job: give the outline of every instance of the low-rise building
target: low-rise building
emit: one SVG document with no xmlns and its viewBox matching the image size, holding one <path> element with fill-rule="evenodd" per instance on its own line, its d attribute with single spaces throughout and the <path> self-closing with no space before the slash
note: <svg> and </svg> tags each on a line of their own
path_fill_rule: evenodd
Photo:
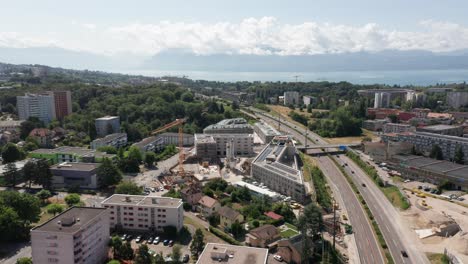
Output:
<svg viewBox="0 0 468 264">
<path fill-rule="evenodd" d="M 415 127 L 408 124 L 391 123 L 387 123 L 385 124 L 384 124 L 382 129 L 383 133 L 397 133 L 412 132 L 416 130 L 416 128 Z"/>
<path fill-rule="evenodd" d="M 388 123 L 389 121 L 385 119 L 377 119 L 375 120 L 367 120 L 363 121 L 363 128 L 368 130 L 375 131 L 382 131 L 384 124 Z"/>
<path fill-rule="evenodd" d="M 300 251 L 288 240 L 279 240 L 277 244 L 277 255 L 281 256 L 283 259 L 285 263 L 292 263 L 301 264 L 302 262 L 302 256 Z"/>
<path fill-rule="evenodd" d="M 203 251 L 200 255 L 196 264 L 212 264 L 216 263 L 233 264 L 267 264 L 268 256 L 268 249 L 259 248 L 242 246 L 236 246 L 227 244 L 207 243 Z"/>
<path fill-rule="evenodd" d="M 303 103 L 306 107 L 307 106 L 311 104 L 315 104 L 317 102 L 317 98 L 316 97 L 310 96 L 305 95 L 304 97 L 303 95 Z"/>
<path fill-rule="evenodd" d="M 212 135 L 202 134 L 195 134 L 195 155 L 200 158 L 204 160 L 212 160 L 216 159 L 217 155 L 217 144 L 215 140 Z"/>
<path fill-rule="evenodd" d="M 194 184 L 192 184 L 182 189 L 180 192 L 182 200 L 187 203 L 192 207 L 192 210 L 194 210 L 196 205 L 197 205 L 199 200 L 203 197 L 203 194 L 201 189 L 198 185 Z"/>
<path fill-rule="evenodd" d="M 258 197 L 261 197 L 265 195 L 269 197 L 273 200 L 271 201 L 278 201 L 281 197 L 279 196 L 281 195 L 276 192 L 263 188 L 259 187 L 249 183 L 242 181 L 237 181 L 239 182 L 234 182 L 233 185 L 240 188 L 244 187 L 248 188 L 251 194 Z"/>
<path fill-rule="evenodd" d="M 254 153 L 253 150 L 253 135 L 251 134 L 195 134 L 195 144 L 196 156 L 206 160 L 210 160 L 219 157 L 226 157 L 227 153 L 226 149 L 227 149 L 228 142 L 232 148 L 232 152 L 237 156 L 250 156 Z"/>
<path fill-rule="evenodd" d="M 220 226 L 224 228 L 225 229 L 230 229 L 233 223 L 237 222 L 241 224 L 244 220 L 244 219 L 243 215 L 239 212 L 229 207 L 225 206 L 222 206 L 218 211 L 218 213 L 220 217 Z"/>
<path fill-rule="evenodd" d="M 183 203 L 181 199 L 162 197 L 134 195 L 115 194 L 102 202 L 101 205 L 109 210 L 110 218 L 110 224 L 111 228 L 119 227 L 127 230 L 131 230 L 143 232 L 152 231 L 162 232 L 164 227 L 169 226 L 173 226 L 179 231 L 183 226 Z"/>
<path fill-rule="evenodd" d="M 115 134 L 111 134 L 104 136 L 106 137 L 96 139 L 91 142 L 91 149 L 97 149 L 104 146 L 111 146 L 116 148 L 117 149 L 121 147 L 123 147 L 127 145 L 127 134 L 125 133 L 113 133 Z"/>
<path fill-rule="evenodd" d="M 176 133 L 166 132 L 156 136 L 162 139 L 163 143 L 164 146 L 171 145 L 179 146 L 179 135 L 180 134 Z M 182 136 L 183 142 L 183 146 L 193 146 L 194 144 L 194 135 L 190 134 L 185 134 L 185 132 Z"/>
<path fill-rule="evenodd" d="M 96 174 L 97 169 L 99 165 L 98 163 L 75 163 L 63 162 L 65 163 L 56 164 L 50 167 L 50 170 L 53 176 L 52 181 L 52 186 L 55 188 L 61 188 L 78 187 L 84 189 L 94 189 L 98 188 L 98 180 Z"/>
<path fill-rule="evenodd" d="M 0 131 L 14 131 L 19 132 L 20 130 L 21 124 L 26 121 L 24 120 L 7 120 L 3 121 L 0 121 Z"/>
<path fill-rule="evenodd" d="M 254 130 L 255 132 L 265 144 L 268 144 L 275 136 L 279 136 L 282 134 L 268 124 L 263 122 L 256 122 L 254 126 Z"/>
<path fill-rule="evenodd" d="M 424 132 L 433 133 L 442 135 L 461 136 L 463 135 L 463 126 L 458 126 L 450 125 L 438 124 L 440 125 L 435 125 L 419 127 L 418 126 L 417 131 Z"/>
<path fill-rule="evenodd" d="M 145 138 L 138 142 L 133 144 L 132 146 L 134 146 L 138 148 L 142 153 L 149 151 L 154 152 L 162 150 L 164 147 L 164 142 L 162 138 L 160 137 L 155 136 L 152 136 Z"/>
<path fill-rule="evenodd" d="M 84 162 L 88 163 L 101 162 L 105 158 L 113 159 L 116 156 L 113 154 L 107 154 L 107 153 L 80 147 L 75 147 L 63 146 L 53 149 L 38 149 L 30 152 L 29 155 L 32 158 L 43 159 L 47 159 L 53 164 L 61 163 L 66 162 Z"/>
<path fill-rule="evenodd" d="M 221 121 L 216 124 L 208 126 L 203 131 L 204 134 L 251 134 L 253 133 L 253 129 L 244 118 L 235 118 L 233 119 L 226 119 Z"/>
<path fill-rule="evenodd" d="M 33 138 L 38 144 L 41 147 L 46 147 L 44 148 L 52 147 L 52 140 L 55 135 L 56 134 L 52 131 L 46 128 L 35 128 L 29 133 L 29 137 Z"/>
<path fill-rule="evenodd" d="M 251 176 L 257 180 L 263 183 L 272 190 L 284 195 L 288 196 L 297 201 L 304 202 L 307 200 L 307 193 L 304 184 L 303 176 L 300 167 L 296 149 L 296 148 L 290 136 L 280 136 L 274 138 L 255 158 L 252 163 Z"/>
<path fill-rule="evenodd" d="M 44 223 L 35 227 L 31 231 L 31 239 L 32 259 L 35 264 L 60 263 L 68 263 L 87 264 L 104 263 L 108 256 L 108 243 L 110 235 L 109 216 L 109 212 L 105 208 L 87 207 L 72 207 Z"/>
<path fill-rule="evenodd" d="M 261 226 L 251 230 L 249 232 L 246 236 L 245 240 L 247 245 L 255 247 L 268 248 L 270 248 L 269 245 L 277 241 L 282 238 L 281 237 L 280 233 L 277 228 L 275 226 L 268 224 Z"/>
<path fill-rule="evenodd" d="M 202 197 L 201 198 L 198 202 L 198 207 L 201 214 L 206 218 L 212 215 L 217 212 L 221 207 L 220 203 L 216 200 L 206 195 Z"/>
</svg>

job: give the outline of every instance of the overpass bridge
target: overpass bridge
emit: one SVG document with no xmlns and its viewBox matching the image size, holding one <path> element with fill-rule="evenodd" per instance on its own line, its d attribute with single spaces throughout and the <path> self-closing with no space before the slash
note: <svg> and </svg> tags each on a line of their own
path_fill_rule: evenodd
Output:
<svg viewBox="0 0 468 264">
<path fill-rule="evenodd" d="M 357 147 L 361 145 L 360 143 L 350 143 L 346 144 L 313 144 L 305 146 L 300 146 L 302 145 L 296 146 L 297 149 L 301 150 L 308 149 L 306 150 L 313 149 L 323 149 L 334 148 L 345 149 L 351 147 Z"/>
</svg>

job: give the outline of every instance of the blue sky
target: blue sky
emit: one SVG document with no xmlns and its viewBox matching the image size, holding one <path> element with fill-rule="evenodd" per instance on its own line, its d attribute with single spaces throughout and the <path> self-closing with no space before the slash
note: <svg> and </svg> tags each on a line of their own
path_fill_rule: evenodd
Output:
<svg viewBox="0 0 468 264">
<path fill-rule="evenodd" d="M 468 48 L 468 1 L 454 0 L 372 0 L 315 0 L 303 1 L 255 0 L 219 1 L 211 0 L 183 1 L 179 0 L 163 1 L 82 0 L 76 1 L 40 0 L 20 0 L 10 1 L 0 0 L 1 11 L 0 20 L 0 46 L 15 47 L 54 46 L 69 49 L 112 54 L 120 52 L 130 52 L 138 54 L 152 54 L 173 48 L 186 49 L 198 53 L 250 53 L 265 54 L 269 53 L 288 54 L 317 53 L 388 49 L 410 49 L 419 48 L 438 52 Z"/>
</svg>

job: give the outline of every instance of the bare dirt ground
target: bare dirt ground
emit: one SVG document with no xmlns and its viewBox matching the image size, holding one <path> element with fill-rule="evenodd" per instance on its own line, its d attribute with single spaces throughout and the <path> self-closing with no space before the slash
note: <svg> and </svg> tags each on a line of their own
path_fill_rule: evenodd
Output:
<svg viewBox="0 0 468 264">
<path fill-rule="evenodd" d="M 425 252 L 443 253 L 445 248 L 451 253 L 456 255 L 461 260 L 466 263 L 468 262 L 468 208 L 446 201 L 429 197 L 423 199 L 411 194 L 410 192 L 406 192 L 411 202 L 412 206 L 411 208 L 401 213 L 404 220 L 412 230 L 422 229 L 426 229 L 439 226 L 441 224 L 454 221 L 459 225 L 461 230 L 456 235 L 447 238 L 438 236 L 434 236 L 422 239 L 421 250 Z M 420 206 L 416 206 L 416 204 L 421 204 L 422 200 L 426 200 L 428 210 L 422 210 Z"/>
</svg>

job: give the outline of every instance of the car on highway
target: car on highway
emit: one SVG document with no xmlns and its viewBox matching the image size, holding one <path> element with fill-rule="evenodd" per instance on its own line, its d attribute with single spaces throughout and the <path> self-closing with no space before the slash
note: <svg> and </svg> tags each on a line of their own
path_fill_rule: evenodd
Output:
<svg viewBox="0 0 468 264">
<path fill-rule="evenodd" d="M 279 255 L 274 255 L 273 258 L 278 261 L 281 262 L 283 261 L 283 258 Z"/>
<path fill-rule="evenodd" d="M 366 184 L 364 183 L 362 183 L 362 187 L 366 187 Z"/>
<path fill-rule="evenodd" d="M 408 255 L 406 251 L 402 250 L 401 253 L 403 257 L 408 258 Z"/>
</svg>

